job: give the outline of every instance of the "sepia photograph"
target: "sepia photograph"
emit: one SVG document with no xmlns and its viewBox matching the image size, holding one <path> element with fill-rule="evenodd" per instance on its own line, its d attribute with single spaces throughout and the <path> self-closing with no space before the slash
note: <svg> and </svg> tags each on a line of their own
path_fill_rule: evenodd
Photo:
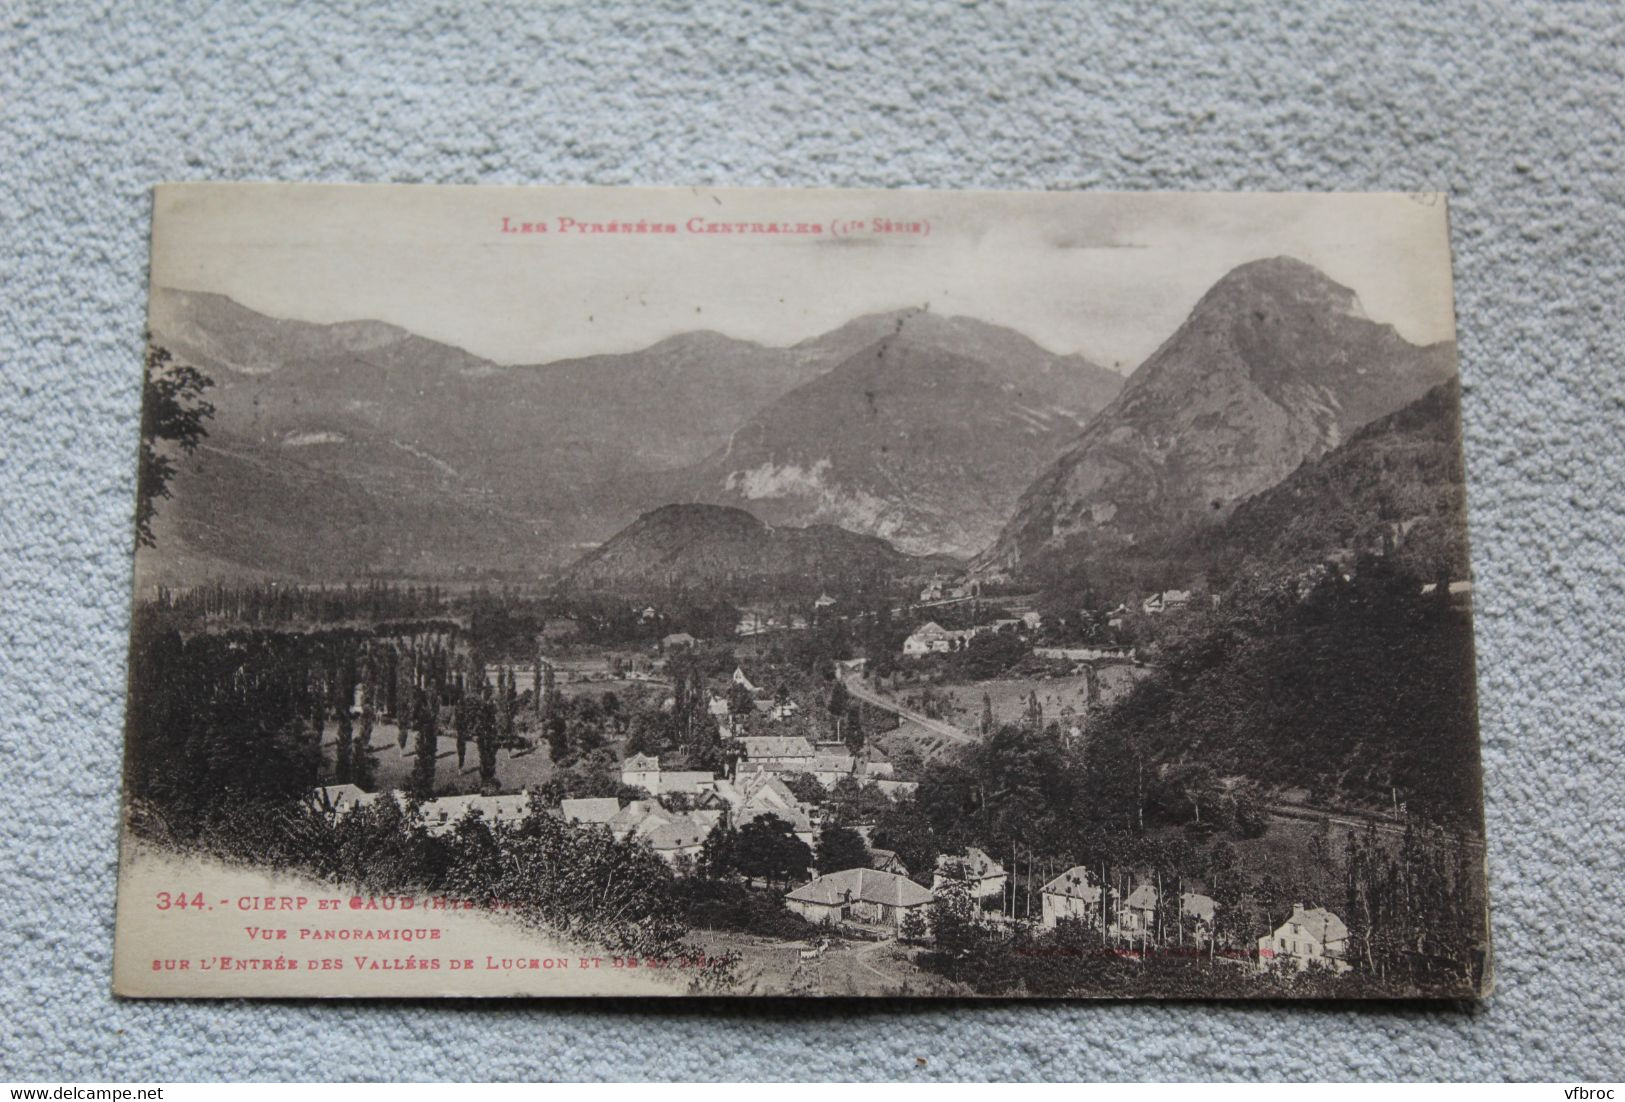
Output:
<svg viewBox="0 0 1625 1102">
<path fill-rule="evenodd" d="M 476 187 L 189 183 L 154 190 L 114 966 L 116 994 L 160 997 L 653 995 L 1260 999 L 1481 998 L 1492 989 L 1469 544 L 1447 207 L 1443 195 Z"/>
</svg>

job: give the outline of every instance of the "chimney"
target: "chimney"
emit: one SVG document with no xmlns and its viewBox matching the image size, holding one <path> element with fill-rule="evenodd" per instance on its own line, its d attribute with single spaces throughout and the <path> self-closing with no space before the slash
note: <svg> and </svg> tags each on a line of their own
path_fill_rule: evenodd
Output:
<svg viewBox="0 0 1625 1102">
<path fill-rule="evenodd" d="M 1304 906 L 1300 903 L 1293 903 L 1293 915 L 1297 916 L 1302 914 L 1304 910 Z"/>
</svg>

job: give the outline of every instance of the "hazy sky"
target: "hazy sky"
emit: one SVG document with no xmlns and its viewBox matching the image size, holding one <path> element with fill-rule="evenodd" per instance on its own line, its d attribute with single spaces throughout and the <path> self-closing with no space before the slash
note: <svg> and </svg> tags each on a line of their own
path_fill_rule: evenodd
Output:
<svg viewBox="0 0 1625 1102">
<path fill-rule="evenodd" d="M 1369 314 L 1419 343 L 1454 337 L 1445 204 L 1438 196 L 1031 192 L 819 191 L 680 189 L 562 189 L 260 185 L 165 185 L 155 195 L 154 285 L 221 293 L 266 314 L 315 322 L 380 318 L 506 364 L 637 349 L 677 332 L 704 328 L 770 344 L 786 344 L 827 331 L 861 314 L 918 306 L 1010 326 L 1056 352 L 1081 352 L 1127 373 L 1171 333 L 1206 289 L 1238 263 L 1283 254 L 1305 260 L 1356 291 Z M 689 232 L 689 221 L 819 223 L 820 235 L 744 235 Z M 676 226 L 676 234 L 559 233 L 561 217 L 585 223 L 655 221 Z M 878 236 L 866 231 L 834 236 L 831 226 L 881 218 L 929 226 L 929 234 Z M 548 224 L 548 233 L 503 233 L 503 220 Z"/>
</svg>

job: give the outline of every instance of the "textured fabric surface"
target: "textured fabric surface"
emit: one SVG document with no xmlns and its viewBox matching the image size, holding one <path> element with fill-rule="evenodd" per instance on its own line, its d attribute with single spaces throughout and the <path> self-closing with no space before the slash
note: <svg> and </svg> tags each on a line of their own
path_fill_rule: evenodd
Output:
<svg viewBox="0 0 1625 1102">
<path fill-rule="evenodd" d="M 1625 1077 L 1625 990 L 1621 647 L 1625 397 L 1621 324 L 1625 11 L 1620 6 L 1192 5 L 588 5 L 120 6 L 0 3 L 0 276 L 0 465 L 0 698 L 4 847 L 0 852 L 0 1075 L 35 1079 L 741 1077 Z M 681 1003 L 369 1004 L 115 1002 L 108 993 L 149 186 L 173 178 L 1067 188 L 1446 189 L 1451 195 L 1474 551 L 1498 992 L 1482 1006 Z"/>
</svg>

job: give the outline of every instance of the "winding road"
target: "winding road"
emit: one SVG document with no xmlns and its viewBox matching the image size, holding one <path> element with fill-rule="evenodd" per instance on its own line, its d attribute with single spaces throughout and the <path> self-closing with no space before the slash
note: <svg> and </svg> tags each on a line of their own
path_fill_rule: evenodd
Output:
<svg viewBox="0 0 1625 1102">
<path fill-rule="evenodd" d="M 857 676 L 848 676 L 844 682 L 850 694 L 861 701 L 897 715 L 947 739 L 963 744 L 970 744 L 977 741 L 972 735 L 944 721 L 930 718 L 870 689 Z"/>
</svg>

